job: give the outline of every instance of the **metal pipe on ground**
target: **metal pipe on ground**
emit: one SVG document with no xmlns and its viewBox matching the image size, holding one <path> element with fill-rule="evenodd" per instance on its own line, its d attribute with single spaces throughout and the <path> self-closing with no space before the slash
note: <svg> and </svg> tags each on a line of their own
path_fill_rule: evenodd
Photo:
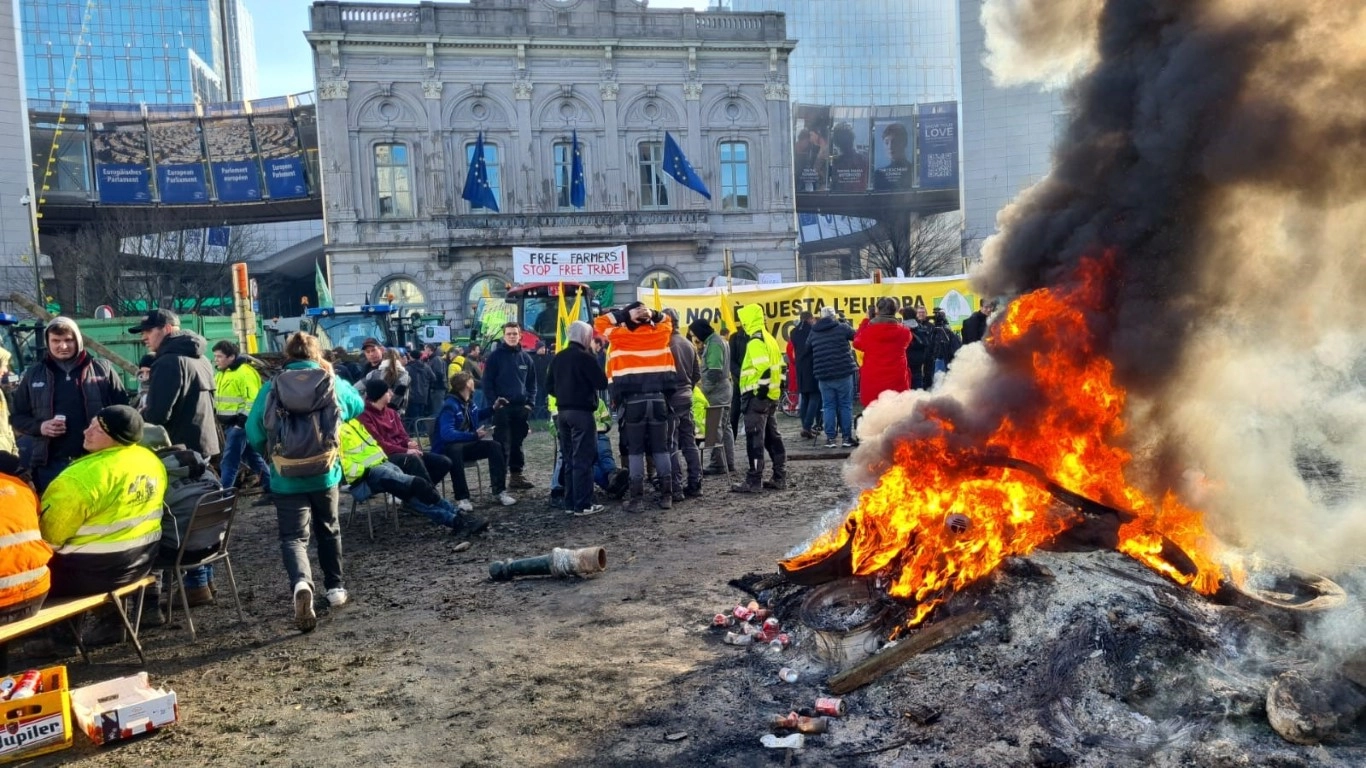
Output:
<svg viewBox="0 0 1366 768">
<path fill-rule="evenodd" d="M 590 576 L 605 570 L 607 566 L 605 549 L 601 547 L 589 547 L 577 549 L 554 548 L 551 553 L 537 557 L 496 561 L 489 565 L 490 578 L 495 581 L 507 581 L 520 576 L 542 576 L 549 575 L 563 578 L 570 576 Z"/>
</svg>

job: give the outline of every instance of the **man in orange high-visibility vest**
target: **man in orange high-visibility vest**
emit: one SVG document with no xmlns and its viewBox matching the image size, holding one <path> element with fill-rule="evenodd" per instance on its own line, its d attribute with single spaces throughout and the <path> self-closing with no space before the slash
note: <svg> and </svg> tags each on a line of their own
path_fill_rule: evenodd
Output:
<svg viewBox="0 0 1366 768">
<path fill-rule="evenodd" d="M 628 512 L 640 512 L 645 508 L 643 495 L 646 452 L 653 456 L 656 475 L 660 483 L 659 508 L 672 508 L 672 466 L 667 437 L 668 417 L 667 399 L 676 389 L 675 362 L 670 349 L 672 320 L 638 301 L 622 309 L 612 309 L 595 319 L 596 331 L 609 341 L 606 370 L 613 406 L 621 412 L 621 434 L 627 454 L 630 480 L 628 499 L 624 509 Z"/>
</svg>

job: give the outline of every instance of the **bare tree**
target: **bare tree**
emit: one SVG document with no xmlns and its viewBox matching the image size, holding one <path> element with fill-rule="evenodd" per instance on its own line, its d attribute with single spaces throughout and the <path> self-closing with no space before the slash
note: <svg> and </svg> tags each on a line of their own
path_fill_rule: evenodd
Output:
<svg viewBox="0 0 1366 768">
<path fill-rule="evenodd" d="M 899 268 L 906 277 L 933 276 L 955 274 L 963 271 L 965 247 L 977 238 L 971 234 L 964 232 L 960 226 L 961 216 L 955 213 L 924 217 L 907 210 L 884 211 L 879 217 L 877 225 L 868 229 L 864 257 L 868 270 L 879 269 L 887 276 L 895 275 Z"/>
</svg>

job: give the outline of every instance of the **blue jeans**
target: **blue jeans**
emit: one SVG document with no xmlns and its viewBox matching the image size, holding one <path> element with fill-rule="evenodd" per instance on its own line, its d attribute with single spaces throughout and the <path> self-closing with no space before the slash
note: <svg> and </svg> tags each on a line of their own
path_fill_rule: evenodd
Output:
<svg viewBox="0 0 1366 768">
<path fill-rule="evenodd" d="M 438 524 L 451 527 L 459 514 L 449 501 L 440 498 L 436 503 L 427 503 L 417 498 L 417 490 L 413 484 L 420 479 L 414 476 L 405 474 L 398 466 L 390 462 L 385 462 L 367 469 L 362 482 L 352 484 L 350 491 L 359 502 L 363 502 L 376 493 L 391 493 L 401 499 L 404 504 Z"/>
<path fill-rule="evenodd" d="M 614 455 L 608 433 L 598 432 L 596 439 L 596 456 L 593 467 L 593 475 L 594 483 L 603 490 L 607 490 L 610 479 L 617 469 Z M 557 455 L 551 479 L 551 489 L 552 493 L 559 491 L 564 487 L 561 478 L 563 466 L 563 460 L 562 456 Z"/>
<path fill-rule="evenodd" d="M 852 415 L 853 375 L 840 379 L 818 381 L 823 404 L 824 429 L 827 441 L 835 440 L 837 425 L 842 433 L 845 441 L 852 441 Z"/>
<path fill-rule="evenodd" d="M 801 393 L 798 408 L 802 430 L 810 432 L 813 427 L 818 416 L 823 413 L 823 398 L 819 392 L 813 393 Z"/>
<path fill-rule="evenodd" d="M 222 488 L 234 488 L 241 461 L 244 457 L 248 464 L 261 479 L 263 492 L 269 493 L 269 468 L 264 459 L 248 444 L 245 429 L 235 425 L 225 430 L 225 447 L 220 462 L 220 475 Z"/>
</svg>

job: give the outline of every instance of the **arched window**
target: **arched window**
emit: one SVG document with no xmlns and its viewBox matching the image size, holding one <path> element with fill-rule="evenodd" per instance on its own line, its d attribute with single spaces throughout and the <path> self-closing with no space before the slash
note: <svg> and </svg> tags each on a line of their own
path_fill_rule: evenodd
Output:
<svg viewBox="0 0 1366 768">
<path fill-rule="evenodd" d="M 396 276 L 383 281 L 377 288 L 375 293 L 372 297 L 375 303 L 389 303 L 400 307 L 406 310 L 416 309 L 420 310 L 425 309 L 426 302 L 425 293 L 412 279 L 402 276 Z"/>
<path fill-rule="evenodd" d="M 464 317 L 468 327 L 476 328 L 486 309 L 503 310 L 507 290 L 507 277 L 497 273 L 482 273 L 469 281 L 465 290 Z"/>
<path fill-rule="evenodd" d="M 756 269 L 748 265 L 740 264 L 732 265 L 731 272 L 731 277 L 735 279 L 751 280 L 757 282 L 758 280 L 758 273 Z"/>
<path fill-rule="evenodd" d="M 661 268 L 655 268 L 644 274 L 639 284 L 642 291 L 647 292 L 653 289 L 657 283 L 659 289 L 680 289 L 686 287 L 682 279 L 673 271 Z"/>
</svg>

